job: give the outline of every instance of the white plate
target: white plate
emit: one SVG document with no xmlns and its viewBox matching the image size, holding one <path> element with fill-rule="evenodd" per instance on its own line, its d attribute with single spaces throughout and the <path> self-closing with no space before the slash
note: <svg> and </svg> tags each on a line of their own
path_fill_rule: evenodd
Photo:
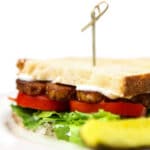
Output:
<svg viewBox="0 0 150 150">
<path fill-rule="evenodd" d="M 49 149 L 58 150 L 80 150 L 86 149 L 64 141 L 60 141 L 52 138 L 48 139 L 45 139 L 39 135 L 35 134 L 30 132 L 24 131 L 19 127 L 15 128 L 15 130 L 13 131 L 17 130 L 17 132 L 12 132 L 8 126 L 8 121 L 10 124 L 11 116 L 11 112 L 10 103 L 7 97 L 8 96 L 0 96 L 0 150 L 25 150 L 29 149 L 35 150 L 33 149 L 40 150 L 51 150 Z"/>
</svg>

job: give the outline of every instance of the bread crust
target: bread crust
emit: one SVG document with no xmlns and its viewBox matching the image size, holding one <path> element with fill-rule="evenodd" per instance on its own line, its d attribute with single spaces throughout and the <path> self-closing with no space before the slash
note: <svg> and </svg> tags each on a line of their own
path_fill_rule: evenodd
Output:
<svg viewBox="0 0 150 150">
<path fill-rule="evenodd" d="M 150 93 L 150 73 L 145 74 L 141 75 L 129 76 L 125 77 L 124 82 L 124 88 L 123 90 L 125 98 L 127 96 L 132 97 L 130 96 L 134 96 L 145 93 Z"/>
<path fill-rule="evenodd" d="M 17 62 L 16 66 L 17 66 L 19 70 L 22 70 L 24 67 L 26 60 L 27 59 L 19 59 Z"/>
</svg>

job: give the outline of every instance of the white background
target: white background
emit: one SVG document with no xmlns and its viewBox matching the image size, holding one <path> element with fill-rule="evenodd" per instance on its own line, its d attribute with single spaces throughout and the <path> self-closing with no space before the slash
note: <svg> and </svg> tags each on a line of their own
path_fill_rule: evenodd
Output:
<svg viewBox="0 0 150 150">
<path fill-rule="evenodd" d="M 94 5 L 100 1 L 96 0 L 0 0 L 0 93 L 6 93 L 15 89 L 15 75 L 17 71 L 15 65 L 18 58 L 45 58 L 63 56 L 91 56 L 91 29 L 89 29 L 83 33 L 79 30 L 90 20 L 90 12 Z M 97 23 L 97 55 L 103 57 L 146 57 L 150 56 L 150 0 L 109 0 L 109 9 L 106 13 Z"/>
</svg>

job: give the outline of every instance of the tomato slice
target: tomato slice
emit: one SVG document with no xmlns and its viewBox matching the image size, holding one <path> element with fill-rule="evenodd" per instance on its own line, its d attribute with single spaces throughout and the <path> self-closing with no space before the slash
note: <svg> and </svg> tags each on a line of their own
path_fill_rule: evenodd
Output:
<svg viewBox="0 0 150 150">
<path fill-rule="evenodd" d="M 130 117 L 137 117 L 144 116 L 146 113 L 146 108 L 141 104 L 137 104 L 126 102 L 102 102 L 94 104 L 82 102 L 75 100 L 71 100 L 70 103 L 70 110 L 73 111 L 78 111 L 88 113 L 96 112 L 100 109 L 102 109 L 109 112 L 123 116 Z"/>
<path fill-rule="evenodd" d="M 31 96 L 24 94 L 20 92 L 17 97 L 16 101 L 19 106 L 26 108 L 30 108 L 39 110 L 50 111 L 59 111 L 57 112 L 68 111 L 69 109 L 69 103 L 65 101 L 59 101 L 51 100 L 45 96 L 41 95 L 43 96 L 39 95 L 41 96 Z"/>
<path fill-rule="evenodd" d="M 136 103 L 122 102 L 103 102 L 101 103 L 100 104 L 100 108 L 104 109 L 105 111 L 109 111 L 109 112 L 123 116 L 132 117 L 136 117 L 145 116 L 146 114 L 146 107 L 145 109 L 144 105 L 138 103 L 134 104 Z"/>
<path fill-rule="evenodd" d="M 71 100 L 70 103 L 70 110 L 73 111 L 77 111 L 87 113 L 97 112 L 100 108 L 99 103 L 94 104 L 96 103 L 93 104 L 92 102 L 92 104 L 90 103 L 81 102 L 76 100 Z"/>
</svg>

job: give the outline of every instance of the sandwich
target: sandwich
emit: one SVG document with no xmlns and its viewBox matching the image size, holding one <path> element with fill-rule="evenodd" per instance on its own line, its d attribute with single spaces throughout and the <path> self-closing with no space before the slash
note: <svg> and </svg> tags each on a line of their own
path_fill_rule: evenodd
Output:
<svg viewBox="0 0 150 150">
<path fill-rule="evenodd" d="M 18 72 L 16 82 L 18 92 L 17 97 L 13 99 L 16 103 L 12 105 L 12 116 L 15 123 L 25 128 L 34 132 L 38 132 L 42 130 L 42 134 L 49 136 L 51 135 L 57 138 L 79 144 L 84 145 L 80 135 L 80 127 L 88 120 L 93 119 L 105 121 L 116 120 L 114 121 L 122 120 L 122 118 L 133 118 L 146 117 L 148 114 L 148 110 L 150 107 L 150 59 L 146 58 L 130 59 L 97 59 L 97 65 L 94 67 L 92 66 L 89 58 L 61 58 L 57 59 L 40 60 L 28 59 L 21 59 L 17 61 Z"/>
</svg>

